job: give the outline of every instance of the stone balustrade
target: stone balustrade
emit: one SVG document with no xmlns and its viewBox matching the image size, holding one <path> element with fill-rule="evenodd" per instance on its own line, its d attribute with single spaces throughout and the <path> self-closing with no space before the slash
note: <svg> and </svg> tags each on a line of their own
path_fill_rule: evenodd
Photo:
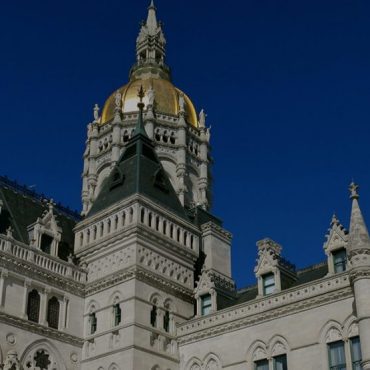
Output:
<svg viewBox="0 0 370 370">
<path fill-rule="evenodd" d="M 81 269 L 71 263 L 69 263 L 57 258 L 46 254 L 37 248 L 29 246 L 3 234 L 0 234 L 0 254 L 5 254 L 10 255 L 18 259 L 33 263 L 35 265 L 41 268 L 64 277 L 72 279 L 77 282 L 82 283 L 86 281 L 86 273 Z"/>
<path fill-rule="evenodd" d="M 76 235 L 75 245 L 80 249 L 84 249 L 89 246 L 101 241 L 106 238 L 115 235 L 119 232 L 138 224 L 140 224 L 150 228 L 162 236 L 184 247 L 188 250 L 192 250 L 197 254 L 199 251 L 199 240 L 198 236 L 176 223 L 172 222 L 162 215 L 146 207 L 130 206 L 124 209 L 121 209 L 109 216 L 99 220 L 77 232 Z"/>
</svg>

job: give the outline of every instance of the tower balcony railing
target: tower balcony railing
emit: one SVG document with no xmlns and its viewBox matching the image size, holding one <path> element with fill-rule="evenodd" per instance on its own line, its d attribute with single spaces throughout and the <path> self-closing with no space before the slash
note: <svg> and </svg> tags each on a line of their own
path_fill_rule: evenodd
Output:
<svg viewBox="0 0 370 370">
<path fill-rule="evenodd" d="M 41 268 L 49 271 L 53 273 L 73 280 L 80 283 L 86 282 L 86 272 L 82 269 L 68 262 L 66 262 L 56 257 L 49 255 L 34 247 L 29 246 L 6 235 L 0 233 L 0 254 L 10 255 L 18 259 L 35 265 Z"/>
<path fill-rule="evenodd" d="M 157 60 L 154 58 L 145 58 L 147 59 L 142 59 L 133 64 L 130 70 L 129 75 L 131 76 L 134 71 L 140 68 L 145 67 L 151 67 L 158 68 L 158 67 L 164 71 L 164 72 L 170 76 L 171 72 L 171 70 L 169 66 L 165 64 L 162 60 Z"/>
</svg>

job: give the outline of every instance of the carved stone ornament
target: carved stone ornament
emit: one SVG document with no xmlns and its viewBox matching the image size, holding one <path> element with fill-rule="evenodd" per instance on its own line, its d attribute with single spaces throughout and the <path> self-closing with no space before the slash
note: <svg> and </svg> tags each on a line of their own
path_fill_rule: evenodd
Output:
<svg viewBox="0 0 370 370">
<path fill-rule="evenodd" d="M 7 333 L 6 340 L 9 345 L 15 345 L 16 343 L 16 338 L 14 334 L 13 333 L 9 333 L 8 335 Z"/>
<path fill-rule="evenodd" d="M 336 328 L 331 328 L 328 332 L 326 336 L 326 343 L 329 343 L 337 341 L 342 340 L 342 335 L 338 329 Z"/>
<path fill-rule="evenodd" d="M 14 350 L 13 350 L 8 351 L 4 364 L 3 369 L 4 370 L 23 370 L 23 368 L 19 361 L 17 352 Z"/>
</svg>

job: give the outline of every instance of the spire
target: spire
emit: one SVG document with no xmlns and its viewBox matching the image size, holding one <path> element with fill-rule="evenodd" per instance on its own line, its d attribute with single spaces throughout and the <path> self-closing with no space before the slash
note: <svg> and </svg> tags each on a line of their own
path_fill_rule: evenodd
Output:
<svg viewBox="0 0 370 370">
<path fill-rule="evenodd" d="M 359 249 L 370 249 L 370 239 L 368 231 L 360 209 L 358 201 L 359 196 L 358 191 L 359 186 L 353 182 L 349 186 L 350 193 L 350 197 L 352 200 L 352 207 L 350 225 L 350 250 Z"/>
<path fill-rule="evenodd" d="M 130 72 L 130 78 L 135 79 L 143 73 L 142 67 L 145 67 L 145 73 L 149 73 L 153 75 L 159 75 L 161 78 L 170 79 L 170 69 L 164 64 L 165 58 L 165 52 L 166 40 L 163 32 L 161 22 L 157 21 L 156 8 L 153 1 L 151 1 L 148 10 L 147 18 L 145 22 L 142 22 L 140 31 L 136 41 L 136 63 L 132 68 Z"/>
<path fill-rule="evenodd" d="M 153 0 L 151 0 L 151 2 L 148 8 L 148 12 L 146 24 L 148 30 L 150 35 L 155 35 L 158 27 L 158 24 L 156 14 L 156 8 Z"/>
</svg>

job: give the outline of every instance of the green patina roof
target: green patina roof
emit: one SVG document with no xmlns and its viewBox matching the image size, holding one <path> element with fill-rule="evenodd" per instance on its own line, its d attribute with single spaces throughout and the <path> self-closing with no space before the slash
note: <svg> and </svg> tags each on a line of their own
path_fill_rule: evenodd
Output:
<svg viewBox="0 0 370 370">
<path fill-rule="evenodd" d="M 153 144 L 141 127 L 143 122 L 138 122 L 135 134 L 128 143 L 126 148 L 121 157 L 109 175 L 104 181 L 101 190 L 94 202 L 92 207 L 87 216 L 91 216 L 124 199 L 136 194 L 140 194 L 148 198 L 159 205 L 175 213 L 183 218 L 188 219 L 185 210 L 181 204 L 172 185 L 155 152 Z"/>
<path fill-rule="evenodd" d="M 3 203 L 0 215 L 0 233 L 6 233 L 6 229 L 11 226 L 13 230 L 13 238 L 27 244 L 29 243 L 28 236 L 27 227 L 35 222 L 38 217 L 42 217 L 43 213 L 48 210 L 48 206 L 42 200 L 43 197 L 30 191 L 26 188 L 6 179 L 1 177 L 0 180 L 0 199 Z M 62 207 L 55 206 L 54 211 L 58 225 L 62 230 L 61 241 L 59 245 L 59 253 L 60 257 L 66 259 L 69 253 L 73 253 L 74 238 L 73 229 L 76 223 L 79 219 L 78 215 Z"/>
</svg>

